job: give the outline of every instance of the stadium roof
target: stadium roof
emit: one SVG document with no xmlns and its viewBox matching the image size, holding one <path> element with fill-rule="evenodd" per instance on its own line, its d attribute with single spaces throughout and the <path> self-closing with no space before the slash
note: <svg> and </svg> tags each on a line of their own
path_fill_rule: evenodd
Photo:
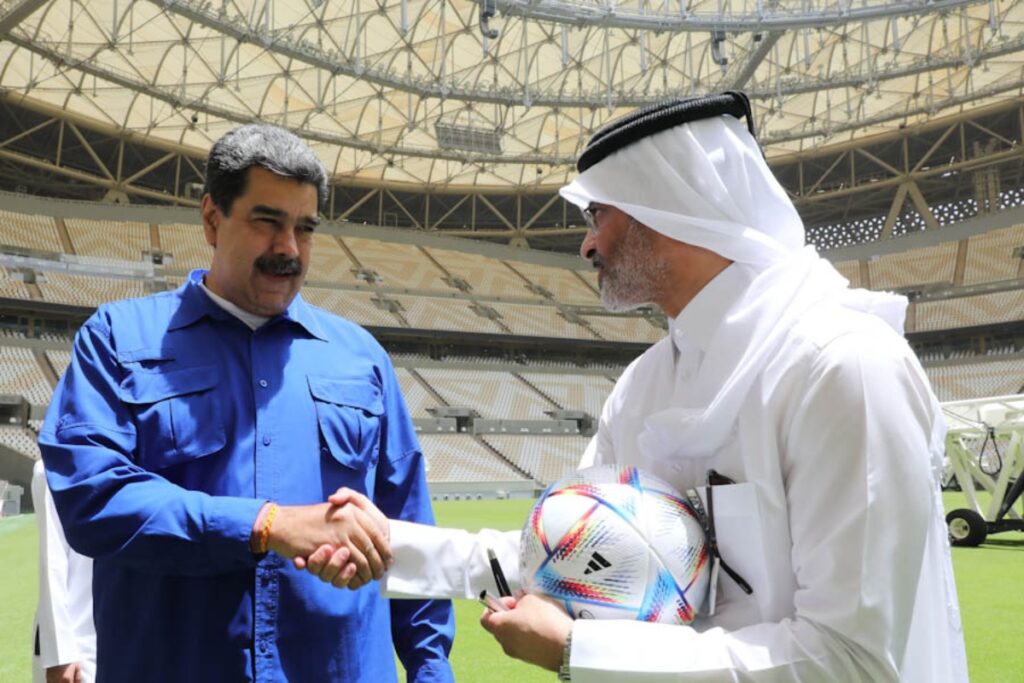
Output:
<svg viewBox="0 0 1024 683">
<path fill-rule="evenodd" d="M 587 137 L 608 120 L 638 106 L 674 96 L 741 88 L 752 94 L 761 139 L 770 158 L 896 129 L 1019 95 L 1024 84 L 1024 3 L 990 0 L 355 0 L 344 2 L 317 0 L 136 0 L 15 0 L 0 3 L 0 88 L 4 97 L 21 99 L 187 149 L 204 150 L 229 127 L 256 119 L 279 123 L 308 139 L 340 181 L 399 185 L 528 188 L 561 185 L 574 175 L 573 163 Z"/>
</svg>

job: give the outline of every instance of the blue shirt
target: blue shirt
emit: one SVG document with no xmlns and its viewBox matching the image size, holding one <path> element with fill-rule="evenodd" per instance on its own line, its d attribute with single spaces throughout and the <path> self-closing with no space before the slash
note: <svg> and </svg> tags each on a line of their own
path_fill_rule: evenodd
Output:
<svg viewBox="0 0 1024 683">
<path fill-rule="evenodd" d="M 72 361 L 55 393 L 39 440 L 54 500 L 72 548 L 95 559 L 94 596 L 98 646 L 98 681 L 336 681 L 376 683 L 396 680 L 393 651 L 397 651 L 412 681 L 451 681 L 447 658 L 455 629 L 448 601 L 390 601 L 380 597 L 376 583 L 355 591 L 335 589 L 273 553 L 257 557 L 250 552 L 250 534 L 259 509 L 267 499 L 283 505 L 318 504 L 342 485 L 366 493 L 389 518 L 433 523 L 421 453 L 388 355 L 363 328 L 295 299 L 286 311 L 254 331 L 215 304 L 198 286 L 204 271 L 194 271 L 180 290 L 102 305 L 76 335 Z"/>
</svg>

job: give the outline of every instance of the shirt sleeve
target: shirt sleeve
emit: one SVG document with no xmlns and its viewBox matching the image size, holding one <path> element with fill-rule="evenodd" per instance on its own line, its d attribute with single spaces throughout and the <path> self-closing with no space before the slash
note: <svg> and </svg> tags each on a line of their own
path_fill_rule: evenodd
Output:
<svg viewBox="0 0 1024 683">
<path fill-rule="evenodd" d="M 145 571 L 199 576 L 217 574 L 253 566 L 257 560 L 249 550 L 250 533 L 262 500 L 217 496 L 184 489 L 135 464 L 136 431 L 130 411 L 120 399 L 117 390 L 124 373 L 117 363 L 110 332 L 101 310 L 81 328 L 75 339 L 71 362 L 55 392 L 38 442 L 46 466 L 48 482 L 70 546 L 84 556 L 109 559 Z"/>
<path fill-rule="evenodd" d="M 390 539 L 395 561 L 381 581 L 382 594 L 392 598 L 453 598 L 476 599 L 483 589 L 496 596 L 500 595 L 487 552 L 488 548 L 493 550 L 513 595 L 520 589 L 519 572 L 519 547 L 521 532 L 484 529 L 474 533 L 459 529 L 443 528 L 394 520 L 390 523 Z"/>
<path fill-rule="evenodd" d="M 794 615 L 777 622 L 754 623 L 732 631 L 717 627 L 700 632 L 688 627 L 620 621 L 576 621 L 570 662 L 573 683 L 602 683 L 627 679 L 643 683 L 690 681 L 896 681 L 909 633 L 932 506 L 929 443 L 935 417 L 930 392 L 909 352 L 901 352 L 891 339 L 852 334 L 834 341 L 819 354 L 799 397 L 780 398 L 796 407 L 780 425 L 783 481 L 793 546 L 775 550 L 790 553 L 795 585 Z"/>
<path fill-rule="evenodd" d="M 80 661 L 80 655 L 76 646 L 73 623 L 70 614 L 70 597 L 68 589 L 68 547 L 50 495 L 47 488 L 45 473 L 41 462 L 36 462 L 31 483 L 33 501 L 36 511 L 36 519 L 39 535 L 39 595 L 36 613 L 39 631 L 39 655 L 41 665 L 44 669 Z"/>
<path fill-rule="evenodd" d="M 430 525 L 434 523 L 422 456 L 409 415 L 391 364 L 385 359 L 382 369 L 385 411 L 374 501 L 387 518 Z M 455 680 L 448 659 L 454 636 L 454 617 L 451 602 L 447 600 L 392 600 L 390 604 L 393 640 L 396 652 L 406 670 L 408 681 L 420 683 L 446 683 Z"/>
</svg>

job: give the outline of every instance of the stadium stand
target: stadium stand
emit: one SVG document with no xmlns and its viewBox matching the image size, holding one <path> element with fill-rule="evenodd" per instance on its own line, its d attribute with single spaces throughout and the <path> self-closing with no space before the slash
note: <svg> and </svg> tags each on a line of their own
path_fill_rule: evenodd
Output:
<svg viewBox="0 0 1024 683">
<path fill-rule="evenodd" d="M 645 311 L 617 315 L 599 312 L 596 273 L 427 245 L 420 246 L 346 234 L 343 227 L 317 232 L 304 297 L 314 304 L 370 327 L 444 336 L 468 332 L 496 338 L 536 337 L 597 342 L 652 343 L 664 337 L 663 321 Z M 446 357 L 415 352 L 394 354 L 397 375 L 412 417 L 424 421 L 420 438 L 431 466 L 429 481 L 457 489 L 463 485 L 480 492 L 490 480 L 549 483 L 574 468 L 589 437 L 547 434 L 525 422 L 509 427 L 524 433 L 431 433 L 438 408 L 467 408 L 482 420 L 553 422 L 551 410 L 580 411 L 596 419 L 623 365 L 587 363 L 587 369 L 541 354 L 522 362 L 506 354 Z M 17 250 L 0 270 L 0 297 L 15 300 L 33 299 L 87 309 L 106 301 L 179 286 L 189 269 L 208 266 L 211 253 L 198 224 L 154 221 L 166 261 L 145 271 L 151 222 L 49 217 L 0 211 L 0 247 L 36 250 L 28 268 Z M 969 237 L 960 296 L 954 278 L 958 240 L 869 259 L 840 261 L 836 267 L 855 287 L 866 265 L 873 288 L 910 288 L 938 283 L 954 288 L 940 294 L 951 298 L 916 300 L 909 332 L 929 333 L 1024 320 L 1024 289 L 1009 282 L 1019 277 L 1022 262 L 1014 250 L 1024 242 L 1024 229 L 1018 226 Z M 932 349 L 921 358 L 941 400 L 953 400 L 1016 392 L 1024 388 L 1024 359 L 1017 344 L 987 345 L 983 358 L 966 348 Z M 0 357 L 0 391 L 23 396 L 38 411 L 48 403 L 52 390 L 46 372 L 63 373 L 70 360 L 70 336 L 6 324 L 0 327 Z M 6 426 L 0 442 L 30 457 L 38 457 L 33 438 L 41 423 L 35 418 L 28 427 Z M 1000 291 L 978 292 L 976 287 L 999 281 Z"/>
<path fill-rule="evenodd" d="M 648 319 L 634 317 L 603 315 L 581 315 L 580 317 L 598 334 L 606 340 L 654 343 L 666 335 L 666 331 L 650 323 Z"/>
<path fill-rule="evenodd" d="M 61 242 L 54 218 L 47 216 L 16 213 L 0 209 L 0 244 L 44 251 L 59 251 Z"/>
<path fill-rule="evenodd" d="M 1018 278 L 1023 274 L 1021 270 L 1022 264 L 1021 254 L 1014 252 L 1024 245 L 1024 225 L 1007 228 L 973 236 L 969 240 L 963 280 L 963 284 L 974 284 Z"/>
<path fill-rule="evenodd" d="M 0 346 L 0 393 L 10 394 L 23 396 L 30 404 L 42 406 L 48 405 L 52 394 L 52 387 L 46 378 L 31 350 L 26 348 L 10 346 Z"/>
<path fill-rule="evenodd" d="M 144 252 L 151 252 L 151 247 L 148 224 L 137 222 L 107 220 L 103 221 L 72 218 L 68 218 L 63 221 L 69 235 L 75 254 L 92 257 L 96 259 L 105 259 L 125 261 L 138 261 L 144 257 Z"/>
<path fill-rule="evenodd" d="M 379 285 L 386 288 L 451 291 L 451 286 L 444 281 L 444 275 L 425 254 L 413 245 L 393 243 L 354 237 L 344 237 L 343 241 L 359 261 L 363 268 L 374 271 L 380 278 Z"/>
<path fill-rule="evenodd" d="M 940 330 L 983 325 L 1021 320 L 1024 315 L 1024 289 L 933 301 L 920 301 L 915 306 L 915 331 Z"/>
<path fill-rule="evenodd" d="M 82 306 L 95 307 L 107 301 L 143 296 L 145 292 L 142 280 L 122 278 L 107 278 L 88 275 L 79 275 L 54 271 L 37 273 L 36 283 L 46 301 Z"/>
<path fill-rule="evenodd" d="M 1024 356 L 1010 359 L 925 366 L 925 370 L 940 401 L 962 400 L 1024 393 Z"/>
<path fill-rule="evenodd" d="M 470 408 L 476 411 L 481 417 L 495 419 L 538 420 L 549 419 L 545 412 L 559 408 L 508 372 L 463 369 L 423 368 L 417 372 L 450 406 Z"/>
<path fill-rule="evenodd" d="M 837 271 L 841 273 L 850 283 L 850 287 L 859 287 L 863 286 L 861 280 L 860 261 L 846 261 L 833 264 Z"/>
<path fill-rule="evenodd" d="M 432 482 L 464 482 L 509 481 L 521 480 L 525 478 L 480 444 L 474 437 L 463 435 L 431 434 L 420 434 L 418 438 L 427 460 L 427 479 Z"/>
<path fill-rule="evenodd" d="M 565 409 L 583 410 L 596 419 L 600 417 L 602 408 L 615 383 L 611 376 L 584 374 L 555 374 L 523 371 L 520 375 L 528 383 Z"/>
<path fill-rule="evenodd" d="M 571 271 L 523 262 L 508 262 L 507 265 L 517 273 L 535 285 L 550 293 L 551 298 L 562 303 L 571 304 L 599 305 L 599 297 L 593 290 Z"/>
<path fill-rule="evenodd" d="M 503 333 L 505 330 L 492 320 L 476 313 L 470 307 L 470 303 L 464 299 L 446 299 L 426 297 L 398 296 L 394 298 L 402 305 L 404 317 L 410 326 L 416 328 L 485 333 Z"/>
<path fill-rule="evenodd" d="M 0 267 L 0 297 L 19 299 L 27 299 L 31 298 L 30 294 L 23 281 L 17 278 L 11 271 L 6 268 Z"/>
<path fill-rule="evenodd" d="M 594 335 L 584 326 L 571 322 L 559 314 L 559 310 L 552 306 L 517 304 L 498 302 L 489 302 L 488 305 L 499 313 L 502 321 L 514 334 L 527 336 L 595 339 Z"/>
<path fill-rule="evenodd" d="M 71 359 L 71 352 L 67 350 L 48 350 L 44 351 L 46 356 L 57 376 L 62 376 L 70 363 Z"/>
<path fill-rule="evenodd" d="M 354 275 L 355 266 L 334 236 L 321 233 L 314 233 L 309 269 L 307 273 L 307 280 L 313 282 L 357 284 L 359 282 Z"/>
<path fill-rule="evenodd" d="M 430 410 L 443 404 L 428 391 L 420 381 L 407 369 L 403 367 L 396 367 L 395 371 L 410 414 L 414 418 L 427 418 L 431 416 Z"/>
<path fill-rule="evenodd" d="M 191 224 L 174 223 L 170 224 L 159 225 L 158 230 L 161 247 L 165 255 L 165 265 L 178 271 L 188 272 L 193 269 L 208 267 L 212 254 L 212 247 L 206 243 L 202 226 L 197 223 Z M 172 260 L 168 266 L 166 254 L 172 255 Z"/>
<path fill-rule="evenodd" d="M 876 260 L 869 260 L 868 265 L 871 288 L 880 290 L 906 288 L 917 285 L 933 283 L 953 283 L 957 246 L 957 242 L 946 242 L 941 244 L 900 253 L 881 256 Z"/>
<path fill-rule="evenodd" d="M 380 299 L 378 295 L 368 291 L 333 289 L 308 286 L 302 288 L 302 296 L 308 302 L 349 319 L 361 325 L 393 327 L 399 325 L 400 321 L 392 314 L 374 302 Z"/>
<path fill-rule="evenodd" d="M 40 459 L 40 453 L 37 442 L 37 434 L 31 430 L 20 426 L 0 425 L 0 443 L 7 447 L 24 455 L 34 460 Z"/>
<path fill-rule="evenodd" d="M 470 293 L 474 295 L 543 299 L 542 295 L 530 290 L 524 280 L 509 269 L 499 260 L 481 255 L 435 248 L 427 248 L 430 254 L 450 275 L 466 282 L 470 287 Z"/>
<path fill-rule="evenodd" d="M 540 436 L 522 437 L 506 435 L 487 435 L 482 438 L 496 450 L 500 452 L 519 467 L 527 472 L 535 479 L 547 485 L 565 476 L 577 467 L 580 457 L 589 440 L 585 437 L 575 436 Z"/>
</svg>

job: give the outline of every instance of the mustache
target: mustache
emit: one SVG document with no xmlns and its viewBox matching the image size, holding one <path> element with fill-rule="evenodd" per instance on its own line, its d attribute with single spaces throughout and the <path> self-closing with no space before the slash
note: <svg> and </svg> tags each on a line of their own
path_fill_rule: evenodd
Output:
<svg viewBox="0 0 1024 683">
<path fill-rule="evenodd" d="M 595 253 L 590 259 L 593 268 L 598 269 L 603 268 L 604 264 L 603 265 L 603 260 L 600 256 Z"/>
<path fill-rule="evenodd" d="M 271 255 L 263 255 L 256 259 L 254 266 L 259 270 L 267 274 L 283 276 L 293 276 L 301 273 L 301 264 L 298 259 L 278 254 Z"/>
</svg>

